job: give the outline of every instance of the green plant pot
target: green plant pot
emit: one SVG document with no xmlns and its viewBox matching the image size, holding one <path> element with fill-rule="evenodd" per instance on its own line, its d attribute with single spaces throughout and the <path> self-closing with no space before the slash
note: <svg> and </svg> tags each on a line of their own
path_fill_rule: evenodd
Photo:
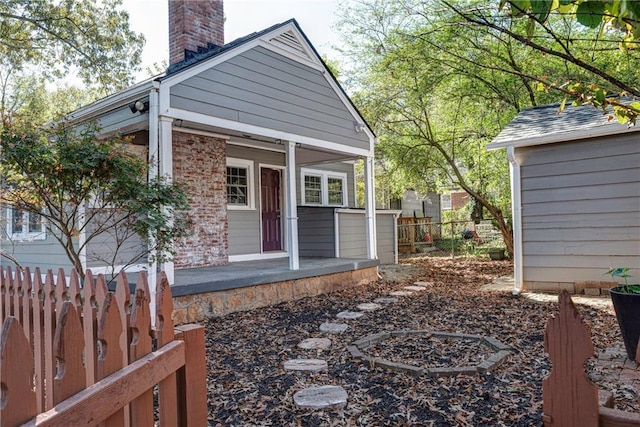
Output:
<svg viewBox="0 0 640 427">
<path fill-rule="evenodd" d="M 505 255 L 505 250 L 503 249 L 497 248 L 499 249 L 489 249 L 488 252 L 489 255 L 491 260 L 500 260 L 504 259 Z"/>
<path fill-rule="evenodd" d="M 620 292 L 621 287 L 615 287 L 610 290 L 610 294 L 613 304 L 627 354 L 629 360 L 635 360 L 638 343 L 640 336 L 640 294 Z"/>
</svg>

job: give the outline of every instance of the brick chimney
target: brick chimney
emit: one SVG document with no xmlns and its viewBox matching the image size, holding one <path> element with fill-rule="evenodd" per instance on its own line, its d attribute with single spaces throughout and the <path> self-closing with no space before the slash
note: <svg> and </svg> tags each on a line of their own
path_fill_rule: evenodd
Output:
<svg viewBox="0 0 640 427">
<path fill-rule="evenodd" d="M 212 44 L 220 46 L 224 45 L 224 27 L 223 0 L 169 0 L 168 14 L 169 18 L 169 44 L 170 56 L 169 61 L 170 65 L 183 61 L 185 57 L 186 51 L 196 52 L 208 49 Z"/>
</svg>

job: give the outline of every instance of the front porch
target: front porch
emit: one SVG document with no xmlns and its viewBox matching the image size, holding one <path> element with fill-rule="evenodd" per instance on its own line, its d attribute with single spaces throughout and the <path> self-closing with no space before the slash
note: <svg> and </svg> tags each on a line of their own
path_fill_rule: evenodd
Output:
<svg viewBox="0 0 640 427">
<path fill-rule="evenodd" d="M 377 259 L 347 258 L 306 258 L 302 257 L 298 270 L 290 270 L 288 258 L 253 261 L 237 262 L 221 266 L 179 269 L 175 270 L 175 283 L 172 287 L 172 294 L 174 298 L 174 322 L 181 323 L 200 321 L 211 316 L 219 316 L 233 312 L 242 311 L 353 287 L 377 280 L 377 267 L 379 263 Z"/>
</svg>

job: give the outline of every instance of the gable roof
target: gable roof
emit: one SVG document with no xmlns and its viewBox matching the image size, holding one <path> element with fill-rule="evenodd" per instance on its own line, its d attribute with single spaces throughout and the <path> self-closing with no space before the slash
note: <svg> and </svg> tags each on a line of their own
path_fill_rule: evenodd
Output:
<svg viewBox="0 0 640 427">
<path fill-rule="evenodd" d="M 606 112 L 590 105 L 574 106 L 567 106 L 562 113 L 558 114 L 560 103 L 541 106 L 533 107 L 522 111 L 513 119 L 487 147 L 489 149 L 498 149 L 510 146 L 520 147 L 553 143 L 611 135 L 628 132 L 639 131 L 640 127 L 636 126 L 617 123 L 610 108 Z"/>
<path fill-rule="evenodd" d="M 162 81 L 177 78 L 182 73 L 188 74 L 188 70 L 198 66 L 234 50 L 260 40 L 271 33 L 275 33 L 273 37 L 268 38 L 269 45 L 291 54 L 298 59 L 309 64 L 313 64 L 323 70 L 342 100 L 363 123 L 374 139 L 375 135 L 372 129 L 337 79 L 323 60 L 298 23 L 296 19 L 293 18 L 262 30 L 234 40 L 222 46 L 210 44 L 207 49 L 197 52 L 188 52 L 186 59 L 169 67 L 164 75 L 158 76 L 155 80 Z M 290 27 L 289 31 L 278 31 L 286 27 Z M 301 41 L 298 36 L 302 37 Z"/>
</svg>

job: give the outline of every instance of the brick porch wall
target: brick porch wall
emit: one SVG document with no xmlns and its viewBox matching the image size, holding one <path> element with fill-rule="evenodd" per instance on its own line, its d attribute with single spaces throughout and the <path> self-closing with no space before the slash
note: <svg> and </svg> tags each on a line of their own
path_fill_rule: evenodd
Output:
<svg viewBox="0 0 640 427">
<path fill-rule="evenodd" d="M 174 181 L 185 185 L 191 207 L 190 215 L 193 225 L 192 234 L 184 240 L 185 245 L 179 249 L 174 261 L 176 268 L 212 266 L 228 263 L 228 229 L 226 195 L 226 141 L 210 137 L 179 132 L 173 132 L 173 165 Z"/>
<path fill-rule="evenodd" d="M 288 281 L 239 288 L 222 291 L 181 296 L 173 298 L 174 302 L 173 321 L 178 324 L 202 321 L 208 317 L 214 317 L 240 311 L 244 311 L 302 298 L 364 285 L 378 280 L 378 271 L 376 266 L 357 270 L 311 277 Z"/>
</svg>

